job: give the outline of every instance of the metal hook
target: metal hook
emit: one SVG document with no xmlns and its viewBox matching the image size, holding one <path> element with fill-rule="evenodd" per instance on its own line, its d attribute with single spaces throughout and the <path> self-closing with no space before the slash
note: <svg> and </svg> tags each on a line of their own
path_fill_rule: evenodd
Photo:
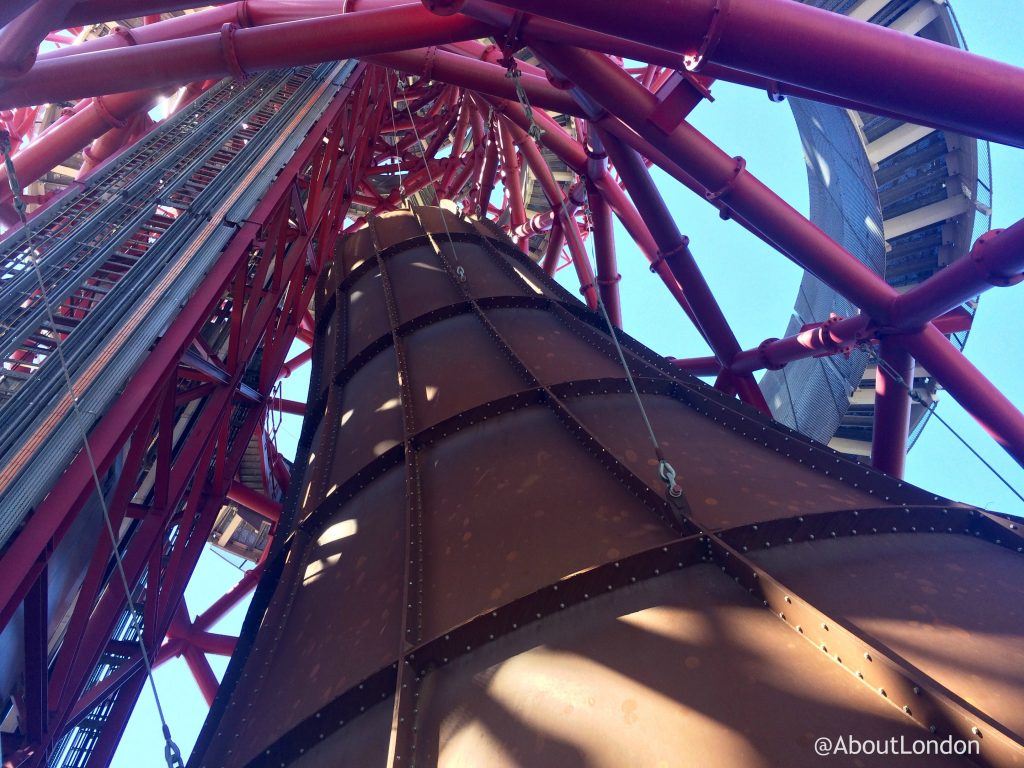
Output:
<svg viewBox="0 0 1024 768">
<path fill-rule="evenodd" d="M 165 744 L 165 748 L 164 753 L 168 768 L 186 768 L 178 747 L 173 741 L 168 738 Z"/>
<path fill-rule="evenodd" d="M 662 459 L 659 463 L 659 475 L 666 485 L 669 496 L 673 498 L 680 498 L 682 495 L 682 488 L 676 482 L 676 473 L 674 469 L 667 460 Z"/>
</svg>

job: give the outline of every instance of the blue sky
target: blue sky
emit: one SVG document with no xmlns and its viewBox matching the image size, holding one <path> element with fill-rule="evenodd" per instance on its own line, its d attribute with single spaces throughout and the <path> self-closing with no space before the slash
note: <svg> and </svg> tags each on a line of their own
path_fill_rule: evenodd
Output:
<svg viewBox="0 0 1024 768">
<path fill-rule="evenodd" d="M 799 269 L 733 223 L 720 221 L 714 209 L 664 177 L 658 181 L 681 230 L 691 238 L 691 247 L 744 348 L 784 333 L 801 273 Z M 764 93 L 718 83 L 714 89 L 716 103 L 700 105 L 692 121 L 727 152 L 745 156 L 750 170 L 800 211 L 807 212 L 807 191 L 802 150 L 788 105 L 769 102 Z M 940 494 L 1002 512 L 1024 515 L 1024 506 L 934 419 L 908 457 L 907 479 Z M 707 354 L 702 342 L 656 278 L 648 272 L 645 259 L 622 239 L 619 252 L 624 326 L 633 335 L 662 354 L 680 357 Z M 1023 289 L 993 289 L 983 296 L 965 353 L 1014 403 L 1024 403 L 1024 340 L 1012 330 L 1018 323 Z M 1020 41 L 1020 21 L 1024 7 L 1019 0 L 961 0 L 953 4 L 971 51 L 1024 67 L 1024 48 Z M 189 754 L 207 709 L 182 660 L 173 660 L 157 670 L 156 679 L 172 731 L 184 754 Z M 1024 151 L 992 145 L 994 227 L 1007 227 L 1024 216 Z M 145 689 L 112 765 L 122 768 L 162 764 L 162 739 L 149 688 Z M 1012 483 L 1021 486 L 1022 471 L 949 396 L 942 395 L 939 413 Z M 238 570 L 210 551 L 202 559 L 186 594 L 190 615 L 195 616 L 241 577 Z M 246 606 L 241 606 L 222 620 L 214 631 L 237 634 Z M 306 376 L 285 380 L 285 397 L 305 400 Z M 293 417 L 281 427 L 283 445 L 297 439 L 300 424 Z M 222 674 L 227 660 L 210 656 L 216 674 Z"/>
</svg>

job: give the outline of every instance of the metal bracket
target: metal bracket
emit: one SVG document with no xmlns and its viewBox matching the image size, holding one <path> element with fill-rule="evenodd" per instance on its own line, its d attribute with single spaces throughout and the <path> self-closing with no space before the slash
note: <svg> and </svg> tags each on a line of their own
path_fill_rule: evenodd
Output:
<svg viewBox="0 0 1024 768">
<path fill-rule="evenodd" d="M 730 11 L 729 6 L 729 0 L 716 0 L 708 28 L 700 45 L 695 53 L 684 56 L 683 62 L 687 70 L 691 72 L 699 72 L 705 61 L 710 57 L 720 40 L 722 23 Z"/>
<path fill-rule="evenodd" d="M 727 195 L 733 190 L 740 176 L 746 169 L 746 162 L 744 158 L 740 156 L 733 157 L 735 164 L 730 177 L 718 191 L 708 191 L 705 195 L 706 199 L 711 202 L 718 200 Z"/>
<path fill-rule="evenodd" d="M 656 273 L 658 267 L 662 262 L 666 262 L 669 258 L 683 252 L 689 246 L 689 237 L 683 236 L 679 244 L 673 248 L 664 252 L 659 250 L 656 257 L 652 261 L 649 268 L 652 273 Z"/>
</svg>

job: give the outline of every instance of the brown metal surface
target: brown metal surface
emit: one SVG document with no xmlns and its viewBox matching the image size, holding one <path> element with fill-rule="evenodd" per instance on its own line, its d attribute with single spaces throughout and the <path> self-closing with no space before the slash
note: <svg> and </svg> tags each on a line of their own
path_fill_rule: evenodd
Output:
<svg viewBox="0 0 1024 768">
<path fill-rule="evenodd" d="M 244 638 L 191 763 L 195 766 L 676 766 L 961 765 L 966 758 L 944 755 L 816 755 L 815 739 L 978 741 L 977 765 L 1024 765 L 1024 700 L 1021 536 L 1013 523 L 942 499 L 847 460 L 677 372 L 627 336 L 620 337 L 664 454 L 678 471 L 688 513 L 668 501 L 652 445 L 605 326 L 487 225 L 424 207 L 371 220 L 369 228 L 343 240 L 317 288 L 315 362 L 297 466 L 306 465 L 282 519 L 283 540 L 255 597 Z"/>
</svg>

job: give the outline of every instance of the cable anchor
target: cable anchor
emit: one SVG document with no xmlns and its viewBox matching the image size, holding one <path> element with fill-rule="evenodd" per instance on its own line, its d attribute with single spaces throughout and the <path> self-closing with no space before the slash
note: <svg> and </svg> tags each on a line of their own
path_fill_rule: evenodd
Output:
<svg viewBox="0 0 1024 768">
<path fill-rule="evenodd" d="M 505 77 L 512 79 L 516 91 L 517 99 L 522 107 L 529 122 L 528 134 L 534 141 L 539 143 L 544 132 L 536 122 L 534 116 L 534 112 L 524 88 L 521 83 L 521 77 L 522 73 L 514 56 L 509 55 L 507 59 L 507 69 Z"/>
<path fill-rule="evenodd" d="M 666 459 L 661 459 L 659 463 L 659 475 L 666 485 L 668 496 L 674 499 L 682 498 L 683 493 L 682 488 L 676 481 L 677 474 L 671 464 Z"/>
<path fill-rule="evenodd" d="M 179 748 L 173 740 L 172 740 L 168 726 L 164 725 L 163 730 L 165 740 L 164 755 L 168 768 L 186 768 Z"/>
</svg>

